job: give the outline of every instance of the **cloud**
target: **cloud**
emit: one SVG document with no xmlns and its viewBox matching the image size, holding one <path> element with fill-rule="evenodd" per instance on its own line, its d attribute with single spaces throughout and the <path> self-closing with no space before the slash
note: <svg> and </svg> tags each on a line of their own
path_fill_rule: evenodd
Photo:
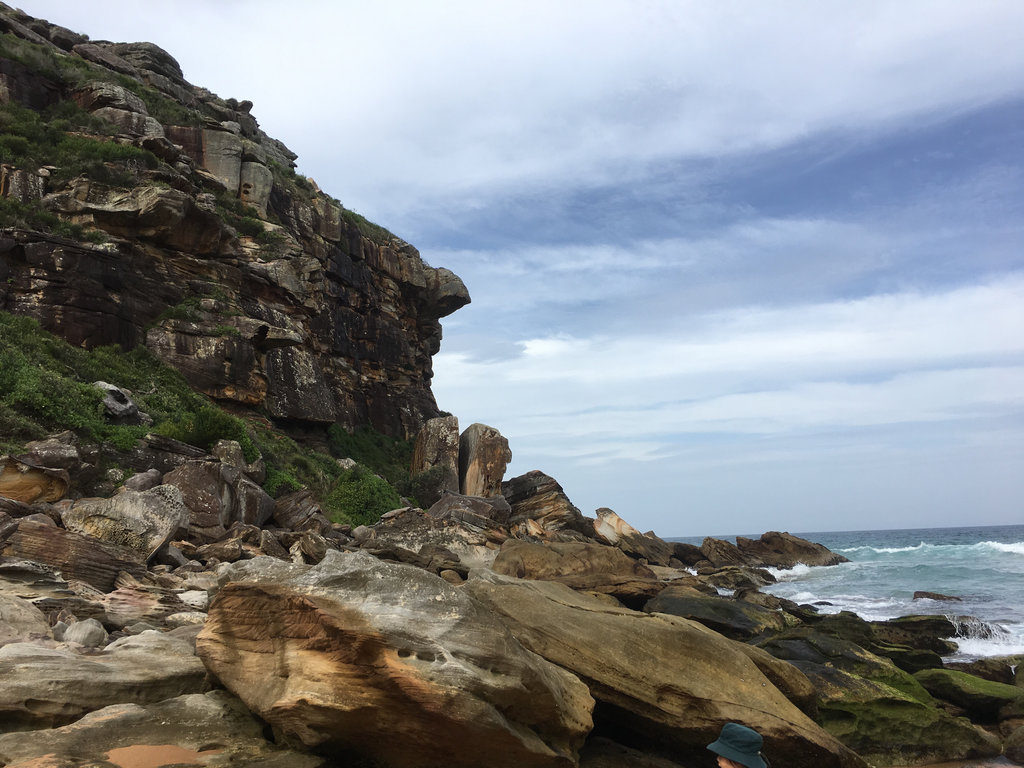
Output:
<svg viewBox="0 0 1024 768">
<path fill-rule="evenodd" d="M 495 425 L 517 440 L 529 441 L 543 452 L 620 458 L 626 454 L 601 447 L 580 452 L 580 444 L 601 446 L 616 440 L 645 446 L 639 458 L 664 454 L 675 436 L 692 433 L 772 434 L 973 418 L 1020 412 L 1024 397 L 1024 273 L 997 281 L 933 294 L 909 293 L 874 296 L 856 300 L 771 308 L 747 307 L 706 315 L 692 325 L 655 329 L 641 335 L 576 337 L 566 335 L 523 339 L 513 357 L 479 360 L 466 353 L 440 353 L 435 359 L 434 389 L 441 406 Z"/>
</svg>

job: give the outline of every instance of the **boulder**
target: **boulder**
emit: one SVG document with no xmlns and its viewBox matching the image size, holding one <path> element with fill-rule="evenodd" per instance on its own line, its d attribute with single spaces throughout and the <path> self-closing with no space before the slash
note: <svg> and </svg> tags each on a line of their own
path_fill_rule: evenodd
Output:
<svg viewBox="0 0 1024 768">
<path fill-rule="evenodd" d="M 125 703 L 111 705 L 87 714 L 73 724 L 57 728 L 0 735 L 0 764 L 29 766 L 112 765 L 156 768 L 167 765 L 243 765 L 264 768 L 318 768 L 324 764 L 324 759 L 277 746 L 265 740 L 262 733 L 263 725 L 251 715 L 237 699 L 223 690 L 202 694 L 188 694 L 149 704 Z"/>
<path fill-rule="evenodd" d="M 703 551 L 695 545 L 684 542 L 672 542 L 673 555 L 682 565 L 690 567 L 695 566 L 702 561 L 707 559 Z"/>
<path fill-rule="evenodd" d="M 706 558 L 714 567 L 719 568 L 727 566 L 747 566 L 752 564 L 744 554 L 734 545 L 729 542 L 711 537 L 705 537 L 700 548 Z"/>
<path fill-rule="evenodd" d="M 272 520 L 282 527 L 292 531 L 311 531 L 324 535 L 333 533 L 333 525 L 323 512 L 319 504 L 308 489 L 303 489 L 275 499 Z"/>
<path fill-rule="evenodd" d="M 785 629 L 786 623 L 781 612 L 772 610 L 740 600 L 694 595 L 686 587 L 684 592 L 669 585 L 645 605 L 646 612 L 671 614 L 696 621 L 732 639 L 745 642 Z"/>
<path fill-rule="evenodd" d="M 14 643 L 0 647 L 0 678 L 5 682 L 0 688 L 0 720 L 7 729 L 41 728 L 60 726 L 73 721 L 86 713 L 114 704 L 155 702 L 183 694 L 200 692 L 205 689 L 205 670 L 188 639 L 151 631 L 114 641 L 99 653 L 80 655 L 68 649 L 47 648 L 27 643 Z"/>
<path fill-rule="evenodd" d="M 502 482 L 506 468 L 512 457 L 507 440 L 494 428 L 475 422 L 463 432 L 459 440 L 459 484 L 461 493 L 466 496 L 488 497 L 500 495 Z"/>
<path fill-rule="evenodd" d="M 594 543 L 576 542 L 537 542 L 509 539 L 502 546 L 491 567 L 497 573 L 522 579 L 552 581 L 563 584 L 575 590 L 611 595 L 628 605 L 639 607 L 664 587 L 650 568 L 628 556 L 618 549 Z"/>
<path fill-rule="evenodd" d="M 0 646 L 10 643 L 50 637 L 50 625 L 43 613 L 29 601 L 16 596 L 0 593 Z"/>
<path fill-rule="evenodd" d="M 674 547 L 651 533 L 644 534 L 631 526 L 613 511 L 607 508 L 599 508 L 596 512 L 597 517 L 593 524 L 594 536 L 599 541 L 617 547 L 632 557 L 642 559 L 651 564 L 667 566 L 674 555 Z"/>
<path fill-rule="evenodd" d="M 931 696 L 914 677 L 901 670 L 890 660 L 871 653 L 852 641 L 804 626 L 787 630 L 761 643 L 761 647 L 777 658 L 787 660 L 807 676 L 817 692 L 818 721 L 841 741 L 871 763 L 881 765 L 902 765 L 998 755 L 998 741 L 963 718 L 952 717 L 937 706 Z M 870 626 L 863 629 L 870 634 Z"/>
<path fill-rule="evenodd" d="M 104 393 L 103 405 L 105 415 L 109 421 L 118 424 L 130 424 L 135 425 L 152 423 L 152 419 L 146 414 L 141 412 L 136 404 L 131 398 L 131 392 L 122 388 L 104 381 L 95 381 L 92 385 Z"/>
<path fill-rule="evenodd" d="M 75 621 L 65 628 L 59 639 L 66 643 L 75 643 L 86 647 L 97 648 L 106 645 L 108 640 L 108 635 L 102 624 L 94 618 L 88 618 L 80 621 Z"/>
<path fill-rule="evenodd" d="M 768 571 L 763 569 L 741 566 L 725 566 L 707 572 L 700 570 L 701 577 L 706 583 L 719 588 L 730 590 L 746 590 L 757 589 L 762 586 L 776 582 L 775 577 Z"/>
<path fill-rule="evenodd" d="M 67 470 L 40 466 L 26 460 L 21 460 L 8 456 L 0 456 L 0 497 L 6 497 L 23 503 L 46 502 L 56 501 L 64 497 L 70 484 L 70 478 Z"/>
<path fill-rule="evenodd" d="M 573 505 L 555 479 L 536 469 L 502 483 L 501 492 L 513 510 L 509 525 L 513 532 L 526 531 L 525 521 L 531 521 L 539 525 L 541 537 L 554 532 L 576 532 L 582 537 L 592 537 L 594 533 L 593 523 L 585 518 L 577 507 Z"/>
<path fill-rule="evenodd" d="M 1024 724 L 1014 730 L 1007 738 L 1004 745 L 1004 754 L 1007 759 L 1019 765 L 1024 765 Z"/>
<path fill-rule="evenodd" d="M 427 420 L 415 439 L 410 467 L 410 477 L 414 479 L 418 476 L 423 477 L 425 473 L 430 473 L 431 480 L 417 495 L 418 502 L 427 508 L 437 502 L 445 491 L 459 493 L 459 426 L 457 416 L 446 416 Z"/>
<path fill-rule="evenodd" d="M 0 550 L 4 557 L 29 560 L 55 568 L 69 581 L 82 581 L 104 592 L 112 591 L 117 575 L 123 571 L 140 575 L 144 570 L 137 552 L 80 534 L 35 521 L 21 520 L 16 531 L 10 534 Z"/>
<path fill-rule="evenodd" d="M 361 534 L 365 534 L 360 545 L 370 549 L 397 547 L 416 552 L 426 547 L 438 547 L 450 552 L 467 568 L 488 566 L 496 555 L 501 542 L 506 539 L 505 530 L 489 519 L 482 521 L 490 527 L 464 525 L 447 514 L 440 519 L 434 517 L 428 512 L 413 508 L 407 508 L 387 513 L 373 528 L 356 529 L 352 535 L 359 540 Z M 463 498 L 453 494 L 446 494 L 438 504 L 443 504 L 448 497 Z M 472 510 L 462 510 L 457 514 L 464 516 Z"/>
<path fill-rule="evenodd" d="M 926 591 L 914 591 L 912 600 L 920 600 L 924 599 L 942 602 L 961 602 L 962 598 L 958 596 L 952 596 L 934 592 Z"/>
<path fill-rule="evenodd" d="M 848 558 L 832 552 L 822 545 L 793 535 L 787 532 L 768 531 L 757 540 L 736 536 L 737 549 L 745 555 L 749 562 L 754 565 L 790 569 L 801 563 L 810 566 L 826 566 L 849 562 Z"/>
<path fill-rule="evenodd" d="M 145 491 L 125 490 L 110 498 L 92 498 L 80 499 L 62 510 L 61 517 L 66 529 L 91 536 L 102 541 L 118 545 L 134 552 L 140 562 L 147 562 L 179 529 L 188 525 L 190 511 L 185 505 L 181 491 L 173 485 L 160 485 Z"/>
<path fill-rule="evenodd" d="M 190 511 L 188 530 L 190 535 L 202 541 L 211 541 L 221 539 L 231 525 L 237 522 L 261 526 L 274 514 L 275 506 L 274 500 L 239 469 L 218 461 L 190 461 L 164 475 L 164 484 L 177 487 L 181 491 L 184 503 Z"/>
<path fill-rule="evenodd" d="M 986 680 L 957 670 L 937 669 L 925 669 L 914 674 L 915 679 L 934 696 L 957 706 L 966 711 L 973 722 L 991 723 L 1001 719 L 1001 710 L 1008 707 L 1024 715 L 1024 688 Z"/>
<path fill-rule="evenodd" d="M 437 520 L 450 522 L 486 533 L 491 541 L 500 543 L 508 537 L 507 525 L 511 515 L 511 508 L 502 496 L 476 497 L 450 493 L 445 493 L 428 511 L 431 517 Z"/>
<path fill-rule="evenodd" d="M 681 764 L 702 764 L 708 761 L 706 745 L 715 739 L 723 722 L 736 721 L 749 724 L 765 737 L 765 750 L 776 764 L 805 768 L 828 766 L 863 766 L 863 762 L 794 706 L 732 641 L 696 623 L 662 614 L 646 614 L 612 606 L 552 582 L 526 581 L 480 571 L 461 588 L 500 614 L 524 646 L 584 679 L 598 703 L 595 735 L 605 726 L 630 743 L 641 743 L 655 752 L 672 754 Z"/>
<path fill-rule="evenodd" d="M 210 671 L 254 712 L 290 738 L 321 751 L 358 753 L 398 766 L 478 766 L 483 753 L 491 766 L 573 766 L 591 723 L 593 701 L 577 678 L 524 650 L 490 611 L 460 589 L 421 569 L 379 561 L 364 553 L 329 553 L 319 567 L 295 566 L 264 558 L 224 567 L 221 582 L 196 648 Z"/>
</svg>

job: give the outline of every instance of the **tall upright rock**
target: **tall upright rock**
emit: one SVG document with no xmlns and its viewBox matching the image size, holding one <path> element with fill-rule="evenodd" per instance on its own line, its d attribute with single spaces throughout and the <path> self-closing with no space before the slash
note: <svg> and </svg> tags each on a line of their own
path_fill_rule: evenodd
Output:
<svg viewBox="0 0 1024 768">
<path fill-rule="evenodd" d="M 508 442 L 495 428 L 475 422 L 463 432 L 459 441 L 459 473 L 461 494 L 468 496 L 490 497 L 501 494 L 501 486 L 506 468 L 512 457 Z"/>
</svg>

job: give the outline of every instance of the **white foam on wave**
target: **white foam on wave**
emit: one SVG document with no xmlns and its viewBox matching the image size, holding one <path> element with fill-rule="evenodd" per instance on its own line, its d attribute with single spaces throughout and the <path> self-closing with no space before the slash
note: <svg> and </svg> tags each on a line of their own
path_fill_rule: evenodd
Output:
<svg viewBox="0 0 1024 768">
<path fill-rule="evenodd" d="M 798 563 L 793 568 L 785 569 L 773 567 L 769 567 L 765 569 L 779 582 L 796 581 L 808 575 L 811 571 L 811 567 L 802 563 Z"/>
<path fill-rule="evenodd" d="M 1015 554 L 1024 556 L 1024 542 L 1006 543 L 986 541 L 979 543 L 978 547 L 984 547 L 993 549 L 997 551 L 1011 554 Z"/>
<path fill-rule="evenodd" d="M 1024 654 L 1024 638 L 1018 635 L 995 638 L 964 638 L 960 637 L 952 638 L 959 648 L 952 658 L 959 660 L 974 659 L 990 657 L 1008 656 Z"/>
<path fill-rule="evenodd" d="M 841 553 L 866 552 L 872 552 L 880 554 L 890 554 L 914 551 L 917 551 L 935 546 L 922 541 L 918 545 L 902 547 L 877 547 L 865 545 L 836 550 Z"/>
</svg>

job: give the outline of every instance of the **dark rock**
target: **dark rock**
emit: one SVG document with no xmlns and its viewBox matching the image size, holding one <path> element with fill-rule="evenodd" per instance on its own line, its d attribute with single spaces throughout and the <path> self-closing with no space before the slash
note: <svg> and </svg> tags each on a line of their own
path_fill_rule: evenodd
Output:
<svg viewBox="0 0 1024 768">
<path fill-rule="evenodd" d="M 431 481 L 417 493 L 418 501 L 427 508 L 437 502 L 445 491 L 459 493 L 459 428 L 457 416 L 445 416 L 428 420 L 421 429 L 416 438 L 410 468 L 410 477 L 415 480 L 418 476 L 422 478 L 425 473 L 430 473 Z"/>
<path fill-rule="evenodd" d="M 593 524 L 583 516 L 579 509 L 572 504 L 559 484 L 551 477 L 536 469 L 525 474 L 503 482 L 501 486 L 502 495 L 512 507 L 512 515 L 509 521 L 510 528 L 519 535 L 533 535 L 544 536 L 546 532 L 559 531 L 573 531 L 582 535 L 593 536 Z"/>
<path fill-rule="evenodd" d="M 926 591 L 915 591 L 913 595 L 913 600 L 925 599 L 948 602 L 951 601 L 962 601 L 962 597 L 945 595 L 939 593 Z"/>
<path fill-rule="evenodd" d="M 765 533 L 756 541 L 743 537 L 736 537 L 737 547 L 748 560 L 750 564 L 788 569 L 800 563 L 811 566 L 826 566 L 849 562 L 848 558 L 832 552 L 822 545 L 792 535 L 787 532 L 770 531 Z"/>
<path fill-rule="evenodd" d="M 746 556 L 734 545 L 724 540 L 706 537 L 700 548 L 707 560 L 718 569 L 724 566 L 740 566 L 751 565 Z"/>
<path fill-rule="evenodd" d="M 744 601 L 705 596 L 697 596 L 687 593 L 680 594 L 674 586 L 668 586 L 644 606 L 644 611 L 671 614 L 696 621 L 732 639 L 744 642 L 783 630 L 786 625 L 782 614 Z"/>
<path fill-rule="evenodd" d="M 1000 718 L 1000 711 L 1008 705 L 1015 705 L 1018 709 L 1018 716 L 1024 714 L 1024 689 L 1014 686 L 986 680 L 960 671 L 944 669 L 929 669 L 915 673 L 914 677 L 931 694 L 964 709 L 973 722 L 992 723 Z"/>
</svg>

